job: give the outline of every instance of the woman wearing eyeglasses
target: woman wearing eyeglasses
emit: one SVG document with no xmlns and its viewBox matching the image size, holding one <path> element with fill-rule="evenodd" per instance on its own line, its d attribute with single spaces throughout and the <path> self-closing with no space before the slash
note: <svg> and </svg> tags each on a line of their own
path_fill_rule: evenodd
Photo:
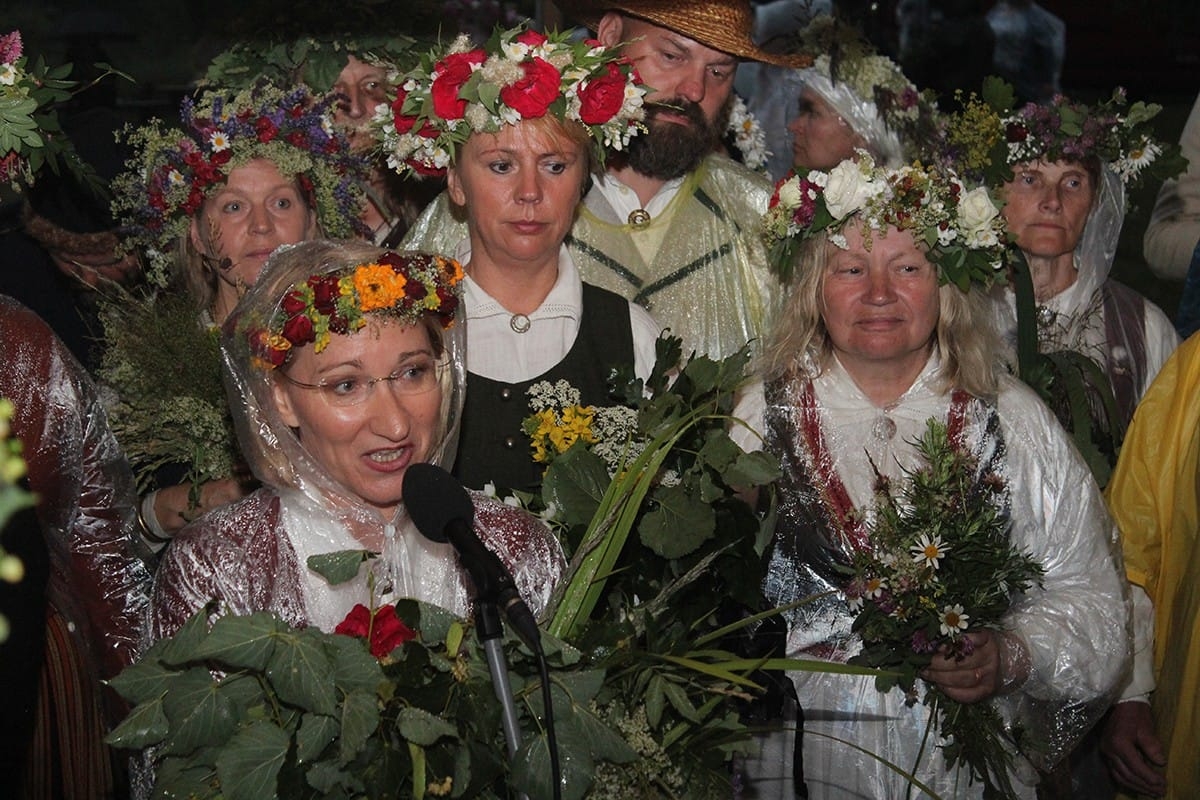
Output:
<svg viewBox="0 0 1200 800">
<path fill-rule="evenodd" d="M 292 625 L 314 625 L 329 632 L 369 595 L 377 605 L 412 597 L 464 615 L 468 610 L 467 589 L 449 545 L 427 541 L 412 524 L 402 501 L 402 479 L 409 465 L 420 462 L 442 463 L 455 451 L 463 398 L 462 326 L 453 328 L 463 271 L 454 260 L 420 253 L 392 253 L 365 244 L 317 240 L 277 251 L 222 329 L 222 354 L 242 450 L 263 487 L 239 502 L 217 509 L 184 529 L 167 550 L 157 572 L 152 601 L 151 638 L 169 636 L 212 599 L 219 602 L 218 613 L 246 614 L 270 609 Z M 475 494 L 475 525 L 478 535 L 509 567 L 522 594 L 535 610 L 544 605 L 564 563 L 560 547 L 543 525 L 523 512 Z M 308 557 L 341 550 L 367 550 L 374 554 L 351 581 L 333 586 L 306 566 Z"/>
</svg>

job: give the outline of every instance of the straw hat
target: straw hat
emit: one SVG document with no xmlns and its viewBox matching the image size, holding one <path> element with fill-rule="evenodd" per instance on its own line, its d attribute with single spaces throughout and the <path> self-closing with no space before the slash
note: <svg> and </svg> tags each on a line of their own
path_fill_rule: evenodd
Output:
<svg viewBox="0 0 1200 800">
<path fill-rule="evenodd" d="M 758 47 L 753 40 L 754 16 L 748 0 L 582 0 L 573 15 L 593 29 L 605 12 L 616 11 L 677 32 L 702 44 L 745 60 L 752 60 L 792 67 L 806 66 L 810 60 L 795 55 L 772 53 Z"/>
</svg>

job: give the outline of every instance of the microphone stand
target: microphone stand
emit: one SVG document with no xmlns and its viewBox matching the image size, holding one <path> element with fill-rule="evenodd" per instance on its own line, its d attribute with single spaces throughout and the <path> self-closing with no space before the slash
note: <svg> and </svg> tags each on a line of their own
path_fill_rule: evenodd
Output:
<svg viewBox="0 0 1200 800">
<path fill-rule="evenodd" d="M 495 598 L 481 594 L 475 598 L 475 618 L 478 636 L 483 645 L 495 693 L 502 707 L 502 724 L 510 760 L 514 760 L 520 745 L 520 732 L 516 708 L 511 689 L 506 661 L 503 651 L 503 629 L 499 606 Z M 528 800 L 528 796 L 523 793 L 518 796 L 523 800 Z"/>
<path fill-rule="evenodd" d="M 520 735 L 515 704 L 512 695 L 503 648 L 503 631 L 499 607 L 494 601 L 476 598 L 475 616 L 478 635 L 483 645 L 496 695 L 501 704 L 503 713 L 502 718 L 503 728 L 510 758 L 514 757 L 520 746 Z"/>
</svg>

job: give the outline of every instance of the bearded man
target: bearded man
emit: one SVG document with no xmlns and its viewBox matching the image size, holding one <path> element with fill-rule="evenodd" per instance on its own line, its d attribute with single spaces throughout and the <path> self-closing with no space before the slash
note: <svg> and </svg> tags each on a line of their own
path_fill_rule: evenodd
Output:
<svg viewBox="0 0 1200 800">
<path fill-rule="evenodd" d="M 769 181 L 718 152 L 732 104 L 734 76 L 740 59 L 795 65 L 791 59 L 762 51 L 752 42 L 753 15 L 747 0 L 598 0 L 578 15 L 607 47 L 621 44 L 652 93 L 646 97 L 646 132 L 632 138 L 626 151 L 609 153 L 604 172 L 592 182 L 565 245 L 584 280 L 641 304 L 683 341 L 685 354 L 693 351 L 721 359 L 762 336 L 778 286 L 766 267 L 766 253 L 756 231 L 773 189 Z M 403 243 L 408 248 L 440 251 L 454 256 L 466 233 L 444 193 L 424 212 Z"/>
</svg>

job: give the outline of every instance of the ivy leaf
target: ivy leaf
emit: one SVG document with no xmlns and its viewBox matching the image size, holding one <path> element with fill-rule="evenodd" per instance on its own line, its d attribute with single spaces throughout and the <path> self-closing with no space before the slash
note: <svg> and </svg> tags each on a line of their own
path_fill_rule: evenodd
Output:
<svg viewBox="0 0 1200 800">
<path fill-rule="evenodd" d="M 163 666 L 158 660 L 147 654 L 141 661 L 126 668 L 107 683 L 124 698 L 134 704 L 141 704 L 160 697 L 179 674 Z"/>
<path fill-rule="evenodd" d="M 171 730 L 164 743 L 164 751 L 169 754 L 185 755 L 205 745 L 221 744 L 227 741 L 237 728 L 238 722 L 237 710 L 232 700 L 223 693 L 207 668 L 195 666 L 179 676 L 164 697 L 163 709 Z"/>
<path fill-rule="evenodd" d="M 441 718 L 422 709 L 410 706 L 400 710 L 397 719 L 397 726 L 400 733 L 406 740 L 420 746 L 431 746 L 439 739 L 446 737 L 458 738 L 458 730 L 454 725 Z"/>
<path fill-rule="evenodd" d="M 300 763 L 312 761 L 319 757 L 324 750 L 338 735 L 339 727 L 336 719 L 326 715 L 307 713 L 303 716 L 296 735 L 296 760 Z"/>
<path fill-rule="evenodd" d="M 212 660 L 231 667 L 258 670 L 264 670 L 274 651 L 276 636 L 285 629 L 282 622 L 274 615 L 268 612 L 260 612 L 249 615 L 225 615 L 215 621 L 207 638 L 196 650 L 197 659 Z"/>
<path fill-rule="evenodd" d="M 332 678 L 336 687 L 347 693 L 357 690 L 374 692 L 385 678 L 378 661 L 368 652 L 361 641 L 354 637 L 335 635 L 326 640 L 326 651 L 332 662 Z"/>
<path fill-rule="evenodd" d="M 162 741 L 168 735 L 168 722 L 162 708 L 162 699 L 156 699 L 141 703 L 110 733 L 103 739 L 106 743 L 118 748 L 134 750 L 140 750 Z"/>
<path fill-rule="evenodd" d="M 343 763 L 350 761 L 362 750 L 368 739 L 379 727 L 380 717 L 377 698 L 374 692 L 355 691 L 346 695 L 341 711 L 341 727 L 340 756 Z"/>
<path fill-rule="evenodd" d="M 332 585 L 336 585 L 350 581 L 356 577 L 360 569 L 362 563 L 370 557 L 370 551 L 364 550 L 344 550 L 310 556 L 306 561 L 307 567 L 323 577 Z"/>
<path fill-rule="evenodd" d="M 218 758 L 216 764 L 223 795 L 227 800 L 263 800 L 277 797 L 277 777 L 290 747 L 290 738 L 287 733 L 268 721 L 258 721 L 243 729 L 233 736 Z"/>
<path fill-rule="evenodd" d="M 642 543 L 651 550 L 663 558 L 678 558 L 694 551 L 715 533 L 716 518 L 712 507 L 693 501 L 684 486 L 660 487 L 652 494 L 657 506 L 645 515 L 637 527 Z"/>
<path fill-rule="evenodd" d="M 313 712 L 329 715 L 334 715 L 336 706 L 336 691 L 332 680 L 333 664 L 320 642 L 321 632 L 310 629 L 304 629 L 281 634 L 277 639 L 276 648 L 265 669 L 267 677 L 282 702 Z"/>
</svg>

